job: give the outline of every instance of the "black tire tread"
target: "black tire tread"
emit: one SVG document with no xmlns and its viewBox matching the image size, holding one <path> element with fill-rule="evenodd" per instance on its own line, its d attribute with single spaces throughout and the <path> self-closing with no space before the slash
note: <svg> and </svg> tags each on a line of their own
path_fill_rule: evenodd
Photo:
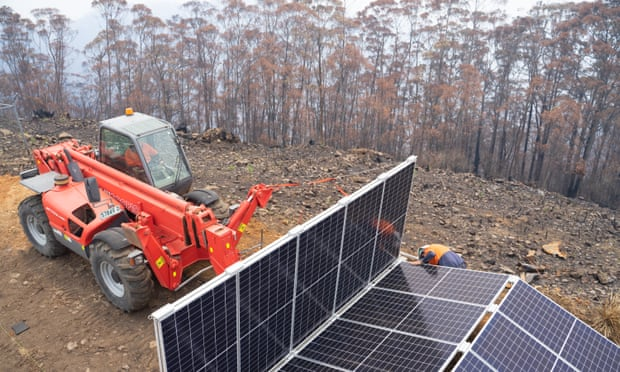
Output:
<svg viewBox="0 0 620 372">
<path fill-rule="evenodd" d="M 68 249 L 66 247 L 56 240 L 43 206 L 41 194 L 36 194 L 26 198 L 18 205 L 18 213 L 21 224 L 26 236 L 33 245 L 34 248 L 43 256 L 51 258 L 61 256 L 67 253 Z M 27 225 L 26 219 L 31 213 L 41 224 L 47 239 L 44 246 L 39 245 L 31 235 Z"/>
<path fill-rule="evenodd" d="M 132 248 L 131 246 L 117 250 L 113 250 L 109 245 L 102 241 L 97 241 L 94 246 L 91 255 L 91 260 L 92 268 L 96 279 L 103 292 L 111 303 L 126 312 L 130 312 L 139 310 L 147 306 L 152 296 L 154 288 L 154 284 L 151 271 L 146 265 L 131 266 L 128 261 L 128 255 Z M 120 297 L 114 296 L 106 287 L 98 272 L 100 259 L 108 258 L 121 278 L 125 288 L 124 296 Z"/>
</svg>

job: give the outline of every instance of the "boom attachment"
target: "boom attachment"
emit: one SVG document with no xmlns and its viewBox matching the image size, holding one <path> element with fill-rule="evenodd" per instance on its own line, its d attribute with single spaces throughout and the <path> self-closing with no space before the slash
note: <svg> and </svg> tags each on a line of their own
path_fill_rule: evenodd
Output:
<svg viewBox="0 0 620 372">
<path fill-rule="evenodd" d="M 183 284 L 183 270 L 200 261 L 209 261 L 217 275 L 240 259 L 237 245 L 257 207 L 266 207 L 274 188 L 261 184 L 253 186 L 246 197 L 225 223 L 220 222 L 207 204 L 218 198 L 195 200 L 188 197 L 187 190 L 191 184 L 191 173 L 179 142 L 169 124 L 143 114 L 131 113 L 125 116 L 104 121 L 101 126 L 100 147 L 105 143 L 106 148 L 96 152 L 91 145 L 82 145 L 74 139 L 33 151 L 37 169 L 23 174 L 22 184 L 40 194 L 26 200 L 20 206 L 20 219 L 27 235 L 37 250 L 47 256 L 59 255 L 68 249 L 91 261 L 96 279 L 108 299 L 118 307 L 126 311 L 133 311 L 145 306 L 152 291 L 154 276 L 162 287 L 174 290 Z M 128 151 L 133 146 L 162 145 L 155 150 L 158 156 L 139 151 L 138 159 L 144 161 L 142 176 L 137 177 L 115 162 L 123 160 L 118 154 Z"/>
</svg>

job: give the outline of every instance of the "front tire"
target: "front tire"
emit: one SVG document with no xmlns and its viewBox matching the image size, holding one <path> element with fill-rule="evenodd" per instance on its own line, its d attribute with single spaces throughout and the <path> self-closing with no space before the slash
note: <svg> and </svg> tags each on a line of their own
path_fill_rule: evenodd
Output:
<svg viewBox="0 0 620 372">
<path fill-rule="evenodd" d="M 50 258 L 60 256 L 68 252 L 67 248 L 57 241 L 55 237 L 42 203 L 42 198 L 40 194 L 36 194 L 26 198 L 20 204 L 18 208 L 19 219 L 25 234 L 36 250 L 42 255 Z"/>
<path fill-rule="evenodd" d="M 143 264 L 142 265 L 130 266 L 128 255 L 132 250 L 131 246 L 118 250 L 114 250 L 106 243 L 100 240 L 94 244 L 90 257 L 93 272 L 97 282 L 108 300 L 117 307 L 126 312 L 130 312 L 142 309 L 147 305 L 152 295 L 154 285 L 151 272 L 147 266 Z"/>
</svg>

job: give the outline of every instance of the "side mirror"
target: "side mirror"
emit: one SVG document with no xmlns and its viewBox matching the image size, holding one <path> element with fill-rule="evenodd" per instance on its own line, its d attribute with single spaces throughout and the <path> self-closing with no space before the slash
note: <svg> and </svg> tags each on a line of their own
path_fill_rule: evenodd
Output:
<svg viewBox="0 0 620 372">
<path fill-rule="evenodd" d="M 95 177 L 89 177 L 84 180 L 85 189 L 88 199 L 90 203 L 95 203 L 100 201 L 101 197 L 97 181 Z"/>
</svg>

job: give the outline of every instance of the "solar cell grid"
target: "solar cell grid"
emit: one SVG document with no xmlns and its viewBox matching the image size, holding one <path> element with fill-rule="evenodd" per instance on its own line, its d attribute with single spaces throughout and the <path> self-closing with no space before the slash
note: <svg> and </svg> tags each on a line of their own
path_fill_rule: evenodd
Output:
<svg viewBox="0 0 620 372">
<path fill-rule="evenodd" d="M 355 253 L 358 253 L 362 247 L 368 246 L 368 244 L 373 244 L 377 233 L 377 228 L 373 223 L 379 216 L 382 195 L 383 193 L 383 183 L 380 183 L 369 189 L 363 196 L 352 199 L 346 204 L 346 219 L 345 234 L 343 244 L 342 259 L 346 259 Z M 370 250 L 368 254 L 373 253 Z"/>
<path fill-rule="evenodd" d="M 377 237 L 375 250 L 373 258 L 372 272 L 371 277 L 373 278 L 390 265 L 397 259 L 400 253 L 400 247 L 404 217 L 390 222 L 388 226 L 380 230 Z"/>
<path fill-rule="evenodd" d="M 242 335 L 247 333 L 283 307 L 292 303 L 293 297 L 295 270 L 297 239 L 292 239 L 277 249 L 239 272 L 240 300 L 239 313 L 240 319 L 240 331 Z"/>
<path fill-rule="evenodd" d="M 368 282 L 369 275 L 372 257 L 372 242 L 368 242 L 366 246 L 362 246 L 358 252 L 351 255 L 342 261 L 339 270 L 337 292 L 336 308 L 338 308 L 351 298 L 363 288 L 365 287 Z"/>
<path fill-rule="evenodd" d="M 300 288 L 299 294 L 295 299 L 293 341 L 294 345 L 301 341 L 309 334 L 315 330 L 317 326 L 330 317 L 333 312 L 333 304 L 335 300 L 336 269 L 333 270 L 316 282 L 309 288 Z"/>
<path fill-rule="evenodd" d="M 556 355 L 543 346 L 500 314 L 496 313 L 491 319 L 483 331 L 473 343 L 472 348 L 483 360 L 487 361 L 490 365 L 499 370 L 510 371 L 515 371 L 520 370 L 526 366 L 528 370 L 537 371 L 550 371 L 555 364 L 556 360 Z"/>
<path fill-rule="evenodd" d="M 458 366 L 455 368 L 455 372 L 492 372 L 497 371 L 486 364 L 473 353 L 470 352 L 464 355 Z"/>
<path fill-rule="evenodd" d="M 439 370 L 442 365 L 455 353 L 456 346 L 445 343 L 397 333 L 392 333 L 381 344 L 376 350 L 372 352 L 362 364 L 359 369 L 365 371 L 420 371 L 422 370 L 433 371 Z"/>
<path fill-rule="evenodd" d="M 195 299 L 169 316 L 161 320 L 161 337 L 163 341 L 163 355 L 170 370 L 190 369 L 202 363 L 207 363 L 227 358 L 221 354 L 232 349 L 236 354 L 236 321 L 235 317 L 236 301 L 235 293 L 236 287 L 234 278 L 228 278 L 203 296 Z"/>
<path fill-rule="evenodd" d="M 572 330 L 561 353 L 562 357 L 579 370 L 588 371 L 610 371 L 617 370 L 620 365 L 620 347 L 592 329 L 581 321 L 576 320 Z"/>
<path fill-rule="evenodd" d="M 332 324 L 301 351 L 299 355 L 306 358 L 336 367 L 342 368 L 348 370 L 354 370 L 385 338 L 390 332 L 342 320 L 337 320 Z"/>
<path fill-rule="evenodd" d="M 506 275 L 492 273 L 458 269 L 451 269 L 441 281 L 439 281 L 429 294 L 431 296 L 450 299 L 456 301 L 460 301 L 468 303 L 486 305 L 491 303 L 505 286 L 508 278 Z"/>
<path fill-rule="evenodd" d="M 399 331 L 426 336 L 432 338 L 450 342 L 459 343 L 471 332 L 473 327 L 478 323 L 485 311 L 485 307 L 430 298 L 425 298 L 418 306 L 413 309 L 397 328 Z"/>
<path fill-rule="evenodd" d="M 337 372 L 342 370 L 319 364 L 299 357 L 295 357 L 286 364 L 279 369 L 279 371 L 286 372 Z"/>
<path fill-rule="evenodd" d="M 401 263 L 376 285 L 377 287 L 423 295 L 427 294 L 436 286 L 438 281 L 442 279 L 451 269 L 437 266 L 416 266 L 406 263 Z"/>
<path fill-rule="evenodd" d="M 338 266 L 342 241 L 342 231 L 344 220 L 344 215 L 345 209 L 341 208 L 332 214 L 324 218 L 300 234 L 299 241 L 298 272 L 297 277 L 299 285 L 305 287 L 309 287 L 329 272 Z"/>
<path fill-rule="evenodd" d="M 389 222 L 393 222 L 405 216 L 407 211 L 409 196 L 413 179 L 412 176 L 414 169 L 414 164 L 409 164 L 390 177 L 386 179 L 383 201 L 381 209 L 381 218 Z M 401 229 L 399 233 L 403 233 Z"/>
<path fill-rule="evenodd" d="M 213 359 L 209 362 L 204 364 L 204 367 L 200 368 L 200 364 L 196 363 L 195 367 L 199 369 L 196 370 L 213 371 L 236 371 L 237 367 L 237 346 L 233 345 L 228 349 L 218 355 Z M 171 368 L 168 368 L 168 371 L 175 371 Z"/>
<path fill-rule="evenodd" d="M 288 354 L 290 350 L 290 343 L 291 321 L 292 304 L 288 304 L 273 314 L 254 329 L 245 335 L 241 336 L 240 346 L 241 366 L 241 371 L 254 371 L 265 370 L 271 367 L 280 359 Z"/>
<path fill-rule="evenodd" d="M 373 325 L 392 329 L 397 327 L 416 307 L 423 299 L 417 295 L 399 293 L 382 289 L 373 288 L 368 292 L 343 314 L 342 318 Z"/>
<path fill-rule="evenodd" d="M 504 300 L 499 308 L 500 312 L 518 324 L 525 330 L 549 347 L 555 352 L 559 354 L 576 318 L 558 305 L 524 282 L 518 281 Z M 535 309 L 535 311 L 523 311 L 529 309 Z"/>
<path fill-rule="evenodd" d="M 557 358 L 555 366 L 553 368 L 553 372 L 579 372 L 579 371 L 568 364 Z"/>
</svg>

